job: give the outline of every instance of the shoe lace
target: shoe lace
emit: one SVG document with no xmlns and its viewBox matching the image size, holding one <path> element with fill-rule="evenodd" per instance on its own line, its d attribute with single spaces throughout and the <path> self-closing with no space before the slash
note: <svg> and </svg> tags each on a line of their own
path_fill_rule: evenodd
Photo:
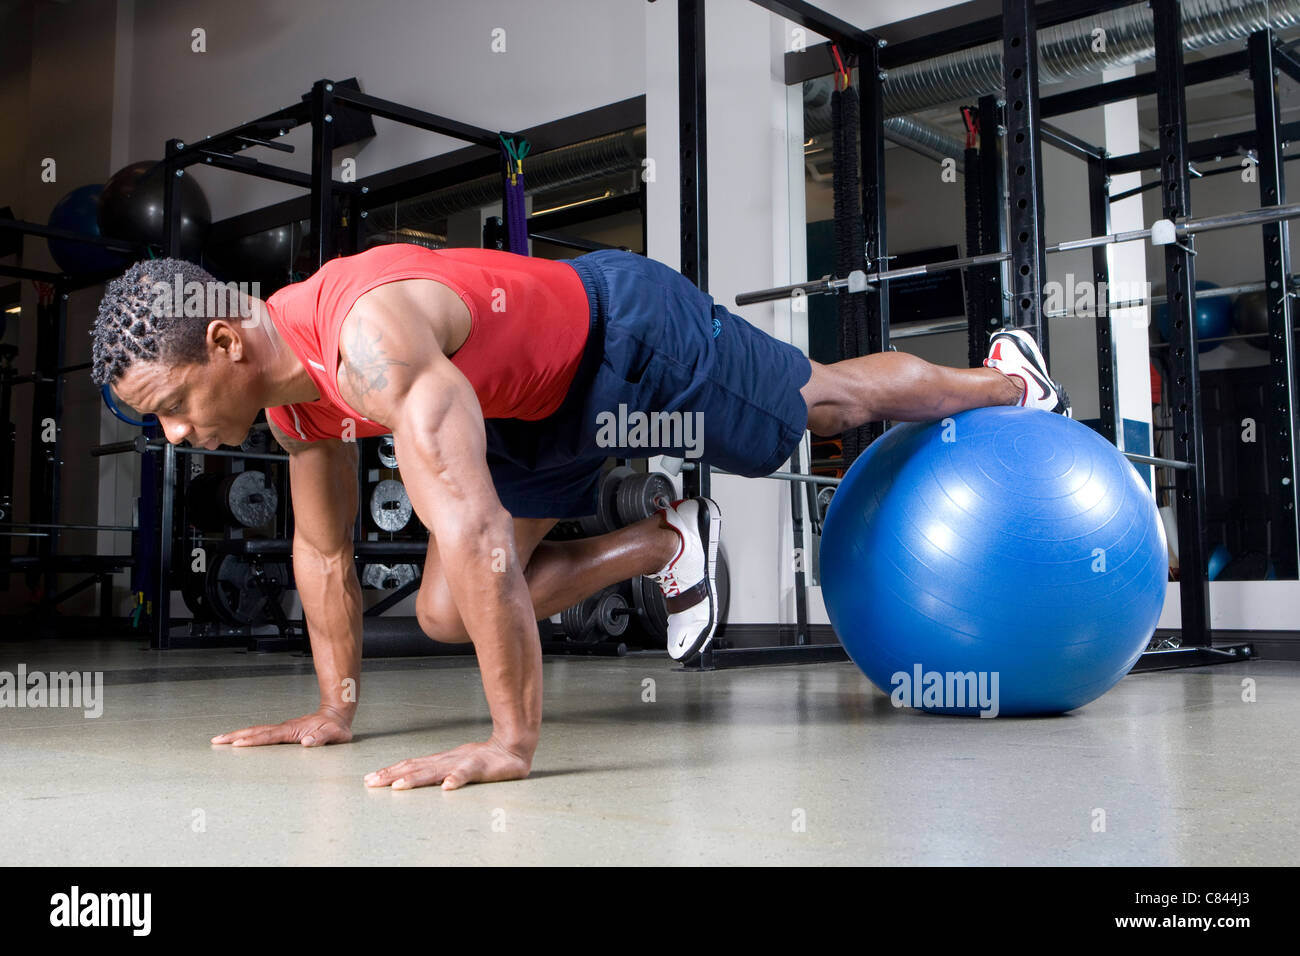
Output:
<svg viewBox="0 0 1300 956">
<path fill-rule="evenodd" d="M 681 584 L 674 567 L 675 561 L 666 568 L 659 572 L 648 576 L 660 586 L 666 597 L 674 597 L 679 595 L 681 591 Z"/>
</svg>

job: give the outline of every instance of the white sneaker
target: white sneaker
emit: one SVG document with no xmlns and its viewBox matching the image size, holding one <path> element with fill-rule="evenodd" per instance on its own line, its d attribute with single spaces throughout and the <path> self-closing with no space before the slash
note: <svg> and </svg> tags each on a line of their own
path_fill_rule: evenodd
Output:
<svg viewBox="0 0 1300 956">
<path fill-rule="evenodd" d="M 660 512 L 680 537 L 678 553 L 657 573 L 650 576 L 664 592 L 668 615 L 668 650 L 673 660 L 686 661 L 703 651 L 712 638 L 717 627 L 718 603 L 716 584 L 716 564 L 720 525 L 720 510 L 711 499 L 701 497 L 679 501 Z"/>
<path fill-rule="evenodd" d="M 990 339 L 990 351 L 983 364 L 1021 382 L 1024 390 L 1019 406 L 1037 408 L 1071 417 L 1071 403 L 1064 389 L 1049 377 L 1045 360 L 1034 338 L 1023 329 L 1005 329 L 994 333 Z"/>
</svg>

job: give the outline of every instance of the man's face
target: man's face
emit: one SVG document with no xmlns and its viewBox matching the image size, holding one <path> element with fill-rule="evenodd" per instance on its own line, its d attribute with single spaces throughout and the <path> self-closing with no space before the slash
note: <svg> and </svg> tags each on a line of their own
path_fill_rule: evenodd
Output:
<svg viewBox="0 0 1300 956">
<path fill-rule="evenodd" d="M 175 445 L 187 441 L 193 446 L 211 449 L 221 444 L 237 445 L 244 440 L 260 409 L 252 395 L 249 363 L 235 359 L 241 349 L 213 343 L 210 335 L 209 360 L 203 364 L 171 365 L 164 362 L 136 362 L 114 383 L 113 390 L 121 400 L 141 414 L 152 413 L 157 417 L 167 440 Z"/>
</svg>

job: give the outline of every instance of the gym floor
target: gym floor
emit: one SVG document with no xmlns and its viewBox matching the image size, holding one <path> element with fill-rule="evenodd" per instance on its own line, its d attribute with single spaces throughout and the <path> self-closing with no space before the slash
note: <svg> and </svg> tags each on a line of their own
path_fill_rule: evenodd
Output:
<svg viewBox="0 0 1300 956">
<path fill-rule="evenodd" d="M 153 652 L 129 641 L 6 643 L 29 670 L 103 670 L 105 710 L 97 720 L 71 709 L 0 709 L 0 844 L 10 865 L 891 864 L 1292 865 L 1300 852 L 1300 833 L 1282 822 L 1300 784 L 1300 756 L 1288 745 L 1300 720 L 1300 663 L 1263 661 L 1128 676 L 1113 690 L 1070 716 L 1034 719 L 949 718 L 896 709 L 848 663 L 684 673 L 661 654 L 640 653 L 621 659 L 547 658 L 544 732 L 530 779 L 451 792 L 368 790 L 360 781 L 370 770 L 481 738 L 489 718 L 474 660 L 463 657 L 367 661 L 354 743 L 309 750 L 294 746 L 237 750 L 207 744 L 219 732 L 299 714 L 315 704 L 315 680 L 307 657 L 219 650 Z M 1245 678 L 1253 679 L 1256 702 L 1242 701 Z"/>
</svg>

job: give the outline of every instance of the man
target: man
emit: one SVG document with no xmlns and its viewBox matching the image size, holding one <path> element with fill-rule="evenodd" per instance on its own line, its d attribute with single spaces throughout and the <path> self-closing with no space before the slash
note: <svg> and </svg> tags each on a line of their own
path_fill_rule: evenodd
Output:
<svg viewBox="0 0 1300 956">
<path fill-rule="evenodd" d="M 671 656 L 686 661 L 709 641 L 716 625 L 715 564 L 720 518 L 716 504 L 704 498 L 676 502 L 650 519 L 593 539 L 565 543 L 542 540 L 558 519 L 593 513 L 600 467 L 608 456 L 691 455 L 740 475 L 766 475 L 788 459 L 805 430 L 831 435 L 872 420 L 934 420 L 974 407 L 1016 403 L 1068 414 L 1068 401 L 1025 332 L 997 333 L 985 369 L 947 369 L 896 351 L 822 365 L 754 328 L 665 266 L 629 252 L 597 252 L 567 262 L 478 249 L 429 250 L 399 243 L 331 261 L 306 281 L 241 304 L 248 317 L 215 315 L 186 290 L 221 286 L 194 264 L 166 259 L 140 263 L 109 285 L 94 329 L 94 376 L 140 412 L 155 413 L 168 440 L 208 448 L 240 442 L 262 408 L 288 454 L 295 525 L 292 558 L 320 687 L 320 707 L 305 717 L 220 735 L 212 742 L 245 746 L 295 742 L 310 746 L 349 741 L 361 666 L 361 596 L 351 550 L 356 507 L 356 437 L 392 433 L 410 503 L 431 534 L 416 610 L 423 631 L 441 641 L 473 641 L 494 725 L 489 740 L 402 762 L 367 776 L 366 784 L 399 789 L 523 778 L 529 772 L 542 721 L 541 653 L 536 622 L 615 582 L 641 574 L 654 575 L 668 598 Z M 610 436 L 610 416 L 635 412 L 703 425 L 688 447 L 683 434 Z"/>
</svg>

